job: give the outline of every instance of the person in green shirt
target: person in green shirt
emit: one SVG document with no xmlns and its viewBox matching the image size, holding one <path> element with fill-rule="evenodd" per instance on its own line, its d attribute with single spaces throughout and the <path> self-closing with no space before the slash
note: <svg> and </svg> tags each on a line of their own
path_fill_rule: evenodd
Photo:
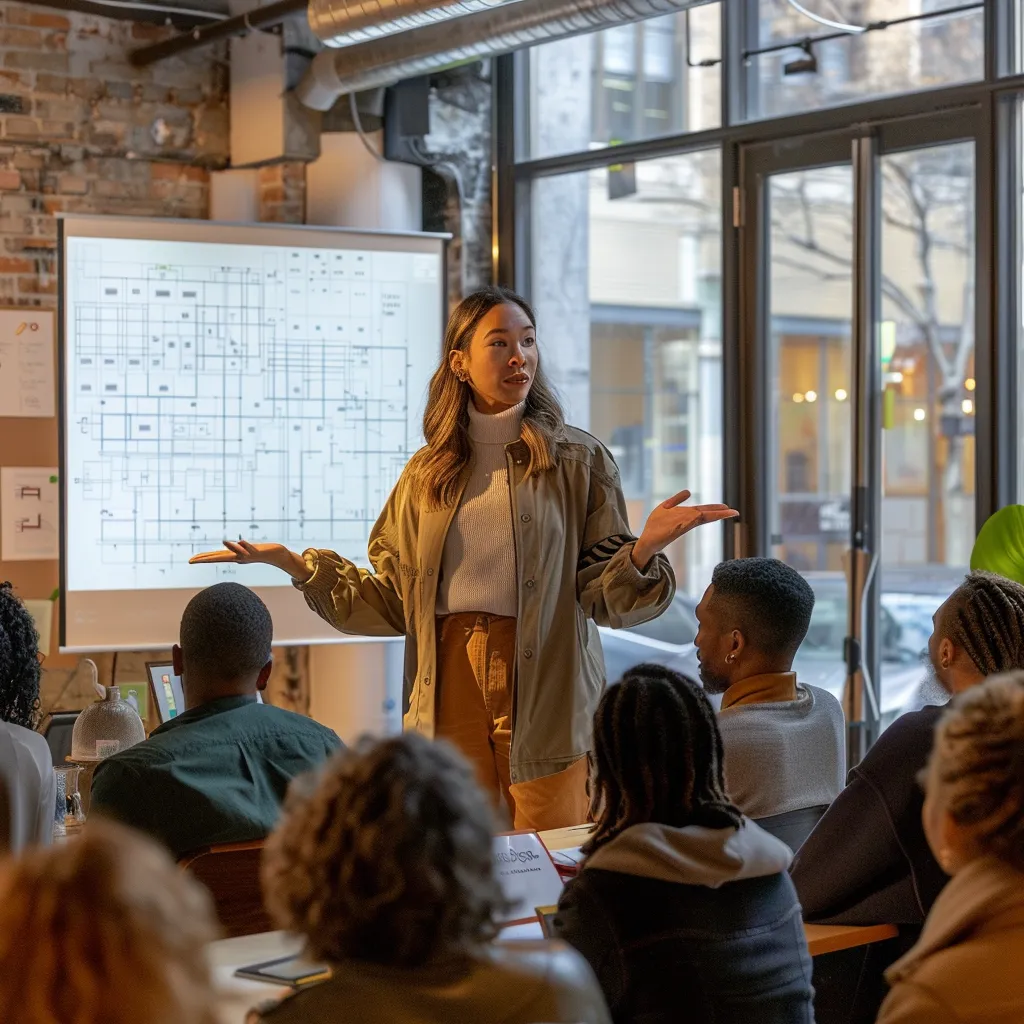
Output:
<svg viewBox="0 0 1024 1024">
<path fill-rule="evenodd" d="M 182 678 L 186 712 L 158 727 L 146 741 L 105 759 L 96 769 L 91 794 L 91 809 L 149 834 L 166 845 L 177 859 L 211 845 L 262 839 L 274 829 L 291 779 L 319 767 L 343 746 L 334 732 L 304 716 L 257 702 L 257 693 L 266 687 L 271 671 L 272 620 L 268 609 L 256 594 L 240 584 L 220 583 L 197 594 L 186 607 L 180 627 L 180 643 L 172 651 L 175 672 Z"/>
</svg>

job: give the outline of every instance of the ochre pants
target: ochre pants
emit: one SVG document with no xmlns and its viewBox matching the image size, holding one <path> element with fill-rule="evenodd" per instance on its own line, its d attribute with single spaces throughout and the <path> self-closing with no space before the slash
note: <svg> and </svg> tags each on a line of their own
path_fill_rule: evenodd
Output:
<svg viewBox="0 0 1024 1024">
<path fill-rule="evenodd" d="M 516 619 L 477 613 L 461 613 L 445 616 L 438 625 L 436 736 L 454 744 L 474 766 L 479 782 L 500 811 L 505 807 L 515 829 L 546 830 L 585 823 L 589 805 L 586 793 L 587 757 L 583 757 L 561 772 L 527 782 L 511 783 L 510 754 L 514 692 L 516 637 Z"/>
</svg>

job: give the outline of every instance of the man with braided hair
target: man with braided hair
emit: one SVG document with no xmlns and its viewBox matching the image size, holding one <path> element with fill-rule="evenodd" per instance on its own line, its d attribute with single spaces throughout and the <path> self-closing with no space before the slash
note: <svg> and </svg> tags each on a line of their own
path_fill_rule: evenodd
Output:
<svg viewBox="0 0 1024 1024">
<path fill-rule="evenodd" d="M 850 1019 L 871 1020 L 884 993 L 880 972 L 900 953 L 916 941 L 925 918 L 949 879 L 928 848 L 921 821 L 923 797 L 917 778 L 930 756 L 935 728 L 944 707 L 930 706 L 902 716 L 888 729 L 849 776 L 847 786 L 824 815 L 799 852 L 791 871 L 807 921 L 860 925 L 890 923 L 900 926 L 900 938 L 886 954 L 888 960 L 864 966 L 864 973 L 877 981 L 873 991 L 860 988 L 857 1013 Z M 990 675 L 1024 668 L 1024 586 L 990 573 L 973 571 L 935 613 L 928 651 L 934 678 L 948 694 L 956 695 L 982 682 Z M 820 997 L 825 986 L 816 973 L 815 983 Z"/>
</svg>

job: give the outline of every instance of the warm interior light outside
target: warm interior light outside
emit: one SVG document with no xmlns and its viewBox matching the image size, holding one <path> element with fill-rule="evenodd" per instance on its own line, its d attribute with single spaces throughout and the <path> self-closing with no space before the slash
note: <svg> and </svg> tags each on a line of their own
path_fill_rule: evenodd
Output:
<svg viewBox="0 0 1024 1024">
<path fill-rule="evenodd" d="M 920 407 L 915 409 L 913 415 L 915 420 L 919 422 L 924 421 L 926 417 L 926 410 Z"/>
</svg>

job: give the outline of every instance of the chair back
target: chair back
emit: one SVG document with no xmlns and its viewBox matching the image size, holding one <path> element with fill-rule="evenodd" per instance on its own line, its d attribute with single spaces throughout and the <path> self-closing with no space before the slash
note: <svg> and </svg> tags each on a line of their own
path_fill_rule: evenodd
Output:
<svg viewBox="0 0 1024 1024">
<path fill-rule="evenodd" d="M 207 888 L 211 895 L 219 922 L 227 937 L 239 937 L 273 930 L 273 926 L 263 906 L 260 875 L 263 840 L 248 842 L 216 845 L 186 856 L 179 861 L 180 867 L 190 873 Z"/>
<path fill-rule="evenodd" d="M 755 820 L 758 825 L 783 842 L 796 854 L 827 809 L 829 805 L 816 805 Z"/>
</svg>

